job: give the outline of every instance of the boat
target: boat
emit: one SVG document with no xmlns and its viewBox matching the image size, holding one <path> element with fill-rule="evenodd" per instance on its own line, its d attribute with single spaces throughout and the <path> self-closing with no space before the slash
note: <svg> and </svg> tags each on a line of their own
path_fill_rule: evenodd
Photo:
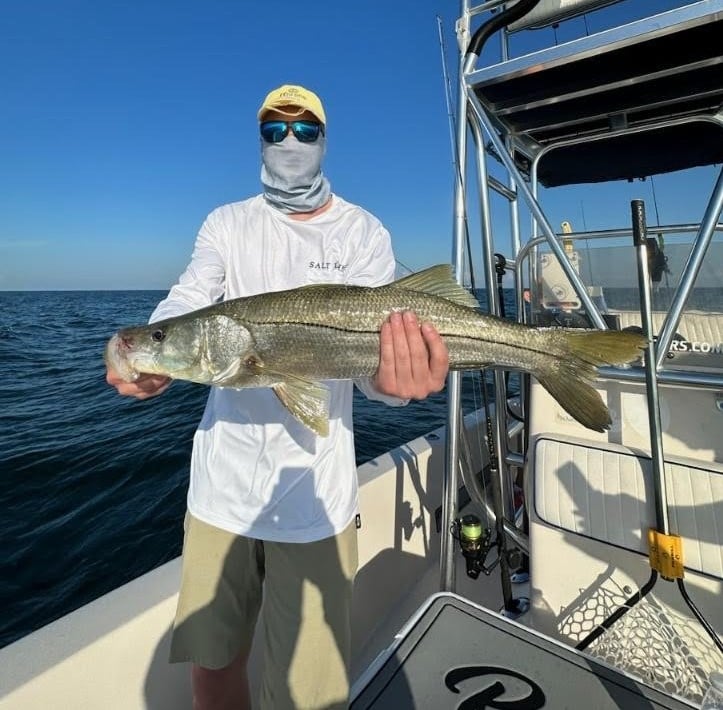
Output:
<svg viewBox="0 0 723 710">
<path fill-rule="evenodd" d="M 541 326 L 635 328 L 650 336 L 644 359 L 627 368 L 602 368 L 598 388 L 613 415 L 608 432 L 592 432 L 573 421 L 537 382 L 523 375 L 514 396 L 508 396 L 509 373 L 496 370 L 483 375 L 496 396 L 465 417 L 460 414 L 460 375 L 450 375 L 448 424 L 360 466 L 359 570 L 355 587 L 352 709 L 371 708 L 698 708 L 722 669 L 723 594 L 723 224 L 723 139 L 723 0 L 698 0 L 652 15 L 648 3 L 635 3 L 647 15 L 518 55 L 512 51 L 516 37 L 589 15 L 615 17 L 622 0 L 489 0 L 478 5 L 462 0 L 456 27 L 459 61 L 455 135 L 454 266 L 460 284 L 482 269 L 489 311 L 502 317 L 501 284 L 515 288 L 518 319 Z M 191 708 L 188 667 L 166 663 L 180 573 L 177 558 L 0 650 L 0 709 L 9 710 L 44 708 Z M 556 189 L 679 173 L 715 165 L 709 201 L 698 222 L 650 226 L 645 202 L 637 198 L 614 209 L 626 218 L 615 229 L 574 231 L 570 217 L 556 230 L 547 215 L 546 200 Z M 502 200 L 509 224 L 500 231 L 492 216 L 492 200 Z M 472 226 L 477 220 L 482 264 L 476 266 L 470 246 Z M 251 655 L 252 689 L 261 659 Z"/>
</svg>

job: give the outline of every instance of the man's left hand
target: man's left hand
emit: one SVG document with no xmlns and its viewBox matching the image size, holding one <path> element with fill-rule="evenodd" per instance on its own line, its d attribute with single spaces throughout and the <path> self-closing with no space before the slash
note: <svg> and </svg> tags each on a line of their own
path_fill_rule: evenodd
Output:
<svg viewBox="0 0 723 710">
<path fill-rule="evenodd" d="M 403 313 L 393 313 L 382 326 L 380 336 L 380 363 L 372 381 L 375 387 L 380 393 L 407 399 L 424 399 L 431 393 L 441 391 L 444 387 L 449 367 L 448 351 L 446 345 L 434 326 L 427 322 L 420 324 L 414 312 L 407 311 Z"/>
</svg>

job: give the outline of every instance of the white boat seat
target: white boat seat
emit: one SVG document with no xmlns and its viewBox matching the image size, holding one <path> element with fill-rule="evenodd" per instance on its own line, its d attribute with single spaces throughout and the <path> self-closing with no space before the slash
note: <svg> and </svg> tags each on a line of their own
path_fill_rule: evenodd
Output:
<svg viewBox="0 0 723 710">
<path fill-rule="evenodd" d="M 534 444 L 534 505 L 537 516 L 548 525 L 625 549 L 647 554 L 647 529 L 656 525 L 652 488 L 650 459 L 617 445 L 541 437 Z M 671 529 L 683 538 L 685 568 L 723 579 L 723 490 L 723 464 L 687 460 L 666 461 L 666 475 Z"/>
</svg>

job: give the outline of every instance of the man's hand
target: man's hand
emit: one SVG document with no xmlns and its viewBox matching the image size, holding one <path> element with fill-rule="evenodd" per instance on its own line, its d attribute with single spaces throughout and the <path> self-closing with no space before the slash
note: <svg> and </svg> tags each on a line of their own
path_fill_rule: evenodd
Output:
<svg viewBox="0 0 723 710">
<path fill-rule="evenodd" d="M 393 313 L 382 326 L 380 336 L 380 361 L 377 371 L 372 379 L 375 389 L 381 393 L 406 399 L 424 399 L 431 393 L 441 391 L 444 387 L 449 367 L 448 349 L 435 327 L 428 323 L 419 324 L 416 315 L 412 312 L 408 311 L 403 313 Z"/>
<path fill-rule="evenodd" d="M 170 386 L 171 379 L 164 376 L 148 374 L 141 374 L 137 379 L 130 383 L 123 380 L 113 368 L 107 366 L 106 381 L 112 386 L 114 386 L 121 395 L 131 396 L 141 399 L 146 399 L 160 394 Z"/>
</svg>

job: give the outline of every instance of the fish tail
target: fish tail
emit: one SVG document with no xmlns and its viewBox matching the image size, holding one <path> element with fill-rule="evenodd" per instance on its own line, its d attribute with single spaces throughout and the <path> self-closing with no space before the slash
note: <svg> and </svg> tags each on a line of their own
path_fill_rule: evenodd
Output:
<svg viewBox="0 0 723 710">
<path fill-rule="evenodd" d="M 555 332 L 556 346 L 552 352 L 556 357 L 548 360 L 547 364 L 533 373 L 538 380 L 566 411 L 579 422 L 590 429 L 601 432 L 605 431 L 611 424 L 610 413 L 598 391 L 593 386 L 597 376 L 597 367 L 603 365 L 623 365 L 638 358 L 647 341 L 644 337 L 637 333 L 608 330 L 604 331 L 588 330 L 561 330 Z"/>
</svg>

